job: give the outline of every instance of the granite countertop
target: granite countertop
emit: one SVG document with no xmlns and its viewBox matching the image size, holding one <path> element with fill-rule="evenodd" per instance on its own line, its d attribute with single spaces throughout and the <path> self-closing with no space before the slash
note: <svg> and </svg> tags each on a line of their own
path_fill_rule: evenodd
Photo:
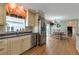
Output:
<svg viewBox="0 0 79 59">
<path fill-rule="evenodd" d="M 22 36 L 26 35 L 30 35 L 34 33 L 30 32 L 12 32 L 10 33 L 4 33 L 0 34 L 0 39 L 4 39 L 9 38 Z"/>
<path fill-rule="evenodd" d="M 7 33 L 1 33 L 0 36 L 11 35 L 15 35 L 27 33 L 33 33 L 31 32 L 11 32 Z"/>
</svg>

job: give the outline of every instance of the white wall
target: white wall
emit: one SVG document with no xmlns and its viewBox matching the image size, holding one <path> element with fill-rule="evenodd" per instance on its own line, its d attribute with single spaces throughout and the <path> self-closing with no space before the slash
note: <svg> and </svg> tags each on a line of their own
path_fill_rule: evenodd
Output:
<svg viewBox="0 0 79 59">
<path fill-rule="evenodd" d="M 76 48 L 79 53 L 79 34 L 78 36 L 79 32 L 79 22 L 77 18 L 76 23 Z"/>
<path fill-rule="evenodd" d="M 49 36 L 50 34 L 50 24 L 46 24 L 46 35 Z"/>
<path fill-rule="evenodd" d="M 62 26 L 58 28 L 58 27 L 55 26 L 57 25 L 52 26 L 51 30 L 52 34 L 54 32 L 61 31 L 59 32 L 64 32 L 66 35 L 67 29 L 67 21 L 61 21 L 58 23 Z"/>
</svg>

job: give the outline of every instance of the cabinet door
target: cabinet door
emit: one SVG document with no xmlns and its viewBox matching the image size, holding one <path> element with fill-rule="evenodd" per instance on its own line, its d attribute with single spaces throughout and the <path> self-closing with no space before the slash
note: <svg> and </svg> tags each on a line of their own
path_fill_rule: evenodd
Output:
<svg viewBox="0 0 79 59">
<path fill-rule="evenodd" d="M 23 36 L 22 43 L 22 51 L 25 51 L 31 48 L 31 38 L 30 37 L 32 36 L 28 35 L 27 36 Z"/>
<path fill-rule="evenodd" d="M 7 41 L 7 54 L 10 55 L 11 55 L 11 39 L 13 38 L 8 38 Z"/>
<path fill-rule="evenodd" d="M 30 11 L 28 13 L 28 25 L 31 26 L 35 26 L 35 25 L 36 21 L 35 23 L 36 19 L 36 17 L 35 19 L 36 14 Z"/>
<path fill-rule="evenodd" d="M 6 17 L 6 12 L 4 4 L 1 4 L 0 7 L 0 25 L 4 25 L 4 24 Z"/>
<path fill-rule="evenodd" d="M 1 40 L 0 41 L 0 55 L 7 55 L 7 39 L 3 39 Z"/>
<path fill-rule="evenodd" d="M 31 48 L 31 35 L 28 35 L 26 38 L 28 50 L 29 49 Z M 26 44 L 25 43 L 25 45 L 26 45 Z"/>
<path fill-rule="evenodd" d="M 20 37 L 16 37 L 12 39 L 11 40 L 11 53 L 12 55 L 16 55 L 21 54 L 21 39 L 18 38 Z"/>
</svg>

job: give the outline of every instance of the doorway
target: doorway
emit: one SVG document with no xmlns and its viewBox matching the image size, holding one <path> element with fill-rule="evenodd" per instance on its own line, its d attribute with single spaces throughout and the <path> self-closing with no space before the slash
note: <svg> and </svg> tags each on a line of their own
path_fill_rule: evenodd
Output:
<svg viewBox="0 0 79 59">
<path fill-rule="evenodd" d="M 72 29 L 74 28 L 70 27 L 67 27 L 67 30 L 68 36 L 72 36 L 73 34 L 73 30 Z"/>
</svg>

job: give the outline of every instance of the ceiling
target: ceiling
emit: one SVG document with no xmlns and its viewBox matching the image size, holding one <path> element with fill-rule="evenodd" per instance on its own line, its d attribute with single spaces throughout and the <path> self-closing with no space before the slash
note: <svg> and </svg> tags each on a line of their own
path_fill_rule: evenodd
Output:
<svg viewBox="0 0 79 59">
<path fill-rule="evenodd" d="M 23 6 L 24 6 L 25 9 L 29 8 L 32 9 L 39 11 L 40 10 L 44 12 L 46 20 L 47 19 L 48 20 L 61 19 L 59 20 L 66 19 L 74 19 L 79 17 L 79 3 L 18 3 Z"/>
</svg>

